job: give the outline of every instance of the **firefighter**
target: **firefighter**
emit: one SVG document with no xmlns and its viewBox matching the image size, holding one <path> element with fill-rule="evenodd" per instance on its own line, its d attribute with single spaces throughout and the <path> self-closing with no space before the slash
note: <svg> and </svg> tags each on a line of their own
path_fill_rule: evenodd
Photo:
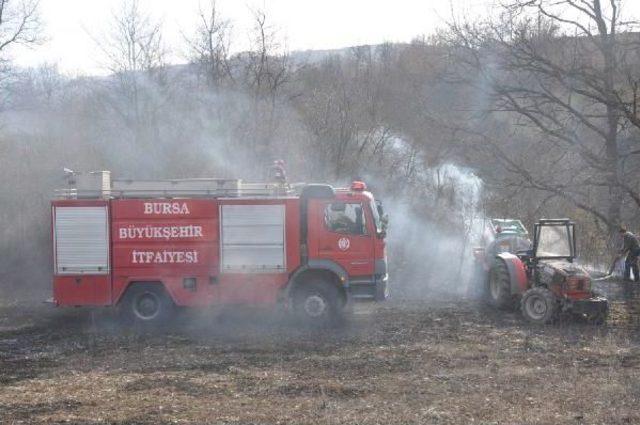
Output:
<svg viewBox="0 0 640 425">
<path fill-rule="evenodd" d="M 287 183 L 287 179 L 284 161 L 282 160 L 274 160 L 269 170 L 269 176 L 271 182 L 275 183 L 276 194 L 281 195 L 286 195 L 288 187 Z"/>
<path fill-rule="evenodd" d="M 271 180 L 282 185 L 286 184 L 286 180 L 287 181 L 285 168 L 283 160 L 275 160 L 272 165 L 270 170 L 270 174 Z"/>
<path fill-rule="evenodd" d="M 328 210 L 327 219 L 329 227 L 332 231 L 340 233 L 353 233 L 356 226 L 356 224 L 346 212 L 346 205 L 341 203 L 336 203 L 331 206 Z"/>
<path fill-rule="evenodd" d="M 638 258 L 640 255 L 640 241 L 634 234 L 623 227 L 620 227 L 619 232 L 623 240 L 623 246 L 620 252 L 622 256 L 626 255 L 625 262 L 624 281 L 631 281 L 631 273 L 633 270 L 634 281 L 639 283 L 640 279 L 638 263 Z"/>
</svg>

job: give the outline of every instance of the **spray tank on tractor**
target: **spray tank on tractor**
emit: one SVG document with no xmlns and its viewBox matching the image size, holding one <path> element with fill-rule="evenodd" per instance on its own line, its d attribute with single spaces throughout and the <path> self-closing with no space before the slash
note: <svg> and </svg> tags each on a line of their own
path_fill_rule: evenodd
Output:
<svg viewBox="0 0 640 425">
<path fill-rule="evenodd" d="M 514 254 L 520 251 L 531 249 L 532 245 L 527 229 L 520 220 L 511 218 L 487 218 L 482 220 L 480 235 L 473 249 L 473 271 L 468 288 L 471 295 L 475 297 L 484 295 L 484 291 L 488 282 L 489 272 L 496 256 L 501 253 L 510 253 Z"/>
</svg>

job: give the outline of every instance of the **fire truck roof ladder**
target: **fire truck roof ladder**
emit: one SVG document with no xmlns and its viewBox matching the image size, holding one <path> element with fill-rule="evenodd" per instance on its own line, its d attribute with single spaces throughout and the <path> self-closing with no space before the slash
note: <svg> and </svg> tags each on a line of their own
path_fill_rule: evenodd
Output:
<svg viewBox="0 0 640 425">
<path fill-rule="evenodd" d="M 295 191 L 291 186 L 277 183 L 245 183 L 238 179 L 200 178 L 149 180 L 111 179 L 110 171 L 101 171 L 85 173 L 77 173 L 66 169 L 67 175 L 68 188 L 56 190 L 56 197 L 63 199 L 100 199 L 123 198 L 169 198 L 200 197 L 204 198 L 221 197 L 268 197 L 293 195 Z"/>
</svg>

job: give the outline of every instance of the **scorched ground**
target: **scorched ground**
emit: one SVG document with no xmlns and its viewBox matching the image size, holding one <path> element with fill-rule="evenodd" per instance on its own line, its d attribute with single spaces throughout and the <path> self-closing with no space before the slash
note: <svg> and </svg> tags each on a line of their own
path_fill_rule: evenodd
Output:
<svg viewBox="0 0 640 425">
<path fill-rule="evenodd" d="M 457 424 L 479 423 L 572 424 L 631 424 L 640 422 L 640 352 L 635 305 L 636 288 L 620 288 L 609 323 L 602 328 L 575 321 L 541 328 L 529 325 L 516 313 L 506 315 L 487 310 L 470 301 L 446 300 L 407 303 L 396 300 L 384 305 L 360 306 L 343 328 L 328 330 L 304 330 L 269 312 L 229 312 L 210 316 L 191 311 L 170 328 L 152 334 L 121 330 L 106 316 L 94 316 L 83 310 L 58 310 L 37 306 L 29 308 L 4 305 L 0 311 L 0 423 L 235 423 L 295 423 L 316 424 L 339 423 L 387 424 L 416 423 Z"/>
</svg>

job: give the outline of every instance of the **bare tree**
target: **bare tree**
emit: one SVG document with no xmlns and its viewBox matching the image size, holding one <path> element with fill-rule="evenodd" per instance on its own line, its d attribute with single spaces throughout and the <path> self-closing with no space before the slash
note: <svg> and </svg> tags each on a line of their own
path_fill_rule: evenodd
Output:
<svg viewBox="0 0 640 425">
<path fill-rule="evenodd" d="M 165 63 L 166 50 L 163 45 L 160 22 L 153 21 L 151 17 L 143 12 L 140 8 L 138 0 L 126 0 L 121 3 L 120 9 L 113 15 L 111 27 L 105 37 L 96 41 L 101 51 L 107 59 L 106 66 L 110 71 L 116 74 L 121 73 L 145 71 L 161 68 Z"/>
<path fill-rule="evenodd" d="M 31 45 L 41 41 L 41 24 L 38 13 L 39 0 L 0 0 L 0 53 L 3 57 L 6 51 L 13 46 L 18 45 Z"/>
<path fill-rule="evenodd" d="M 210 0 L 206 9 L 200 8 L 198 16 L 199 24 L 194 35 L 187 40 L 190 51 L 191 61 L 199 66 L 206 79 L 207 83 L 213 86 L 218 86 L 222 80 L 233 78 L 230 61 L 230 44 L 231 40 L 230 36 L 231 26 L 229 21 L 221 17 L 216 0 Z"/>
<path fill-rule="evenodd" d="M 0 80 L 4 82 L 8 78 L 15 74 L 11 69 L 11 65 L 12 55 L 14 48 L 19 46 L 28 47 L 38 44 L 44 40 L 41 31 L 42 27 L 38 12 L 39 6 L 39 0 L 0 0 Z M 6 101 L 3 94 L 3 98 L 0 102 L 4 104 Z"/>
<path fill-rule="evenodd" d="M 250 143 L 260 157 L 269 153 L 277 128 L 280 123 L 282 101 L 286 101 L 284 89 L 289 82 L 293 72 L 289 56 L 282 44 L 278 41 L 277 30 L 269 23 L 266 11 L 259 9 L 252 10 L 254 24 L 251 36 L 251 48 L 242 59 L 244 63 L 244 85 L 252 100 Z"/>
<path fill-rule="evenodd" d="M 514 142 L 500 143 L 494 138 L 482 133 L 480 147 L 491 153 L 512 178 L 508 183 L 522 188 L 545 192 L 569 202 L 591 214 L 613 230 L 623 219 L 623 207 L 628 197 L 640 205 L 640 193 L 624 166 L 625 158 L 632 153 L 623 147 L 622 137 L 637 145 L 637 137 L 632 135 L 631 102 L 622 100 L 620 95 L 634 90 L 625 77 L 625 64 L 638 49 L 637 36 L 630 33 L 637 26 L 620 16 L 620 0 L 610 0 L 605 8 L 599 0 L 513 0 L 505 6 L 501 18 L 475 23 L 452 23 L 446 43 L 452 50 L 457 71 L 456 80 L 474 88 L 482 104 L 473 106 L 484 112 L 479 117 L 485 119 L 490 114 L 497 119 L 509 120 L 525 131 L 513 131 L 510 136 L 530 141 L 530 151 L 525 155 L 525 148 L 513 150 Z M 477 136 L 481 125 L 466 131 Z"/>
<path fill-rule="evenodd" d="M 159 115 L 160 109 L 170 103 L 168 92 L 171 87 L 166 78 L 165 58 L 167 53 L 162 40 L 162 25 L 141 10 L 138 0 L 125 0 L 118 11 L 114 13 L 109 31 L 101 38 L 95 40 L 106 59 L 105 67 L 112 72 L 112 76 L 106 80 L 106 86 L 99 107 L 115 113 L 116 116 L 132 134 L 134 142 L 139 146 L 148 146 L 159 138 L 159 128 L 161 119 Z"/>
<path fill-rule="evenodd" d="M 246 82 L 256 96 L 270 98 L 273 102 L 281 87 L 288 82 L 291 74 L 289 56 L 284 47 L 278 40 L 277 31 L 273 26 L 269 24 L 268 17 L 264 10 L 258 9 L 252 11 L 254 23 L 250 50 L 248 54 L 246 70 Z"/>
</svg>

